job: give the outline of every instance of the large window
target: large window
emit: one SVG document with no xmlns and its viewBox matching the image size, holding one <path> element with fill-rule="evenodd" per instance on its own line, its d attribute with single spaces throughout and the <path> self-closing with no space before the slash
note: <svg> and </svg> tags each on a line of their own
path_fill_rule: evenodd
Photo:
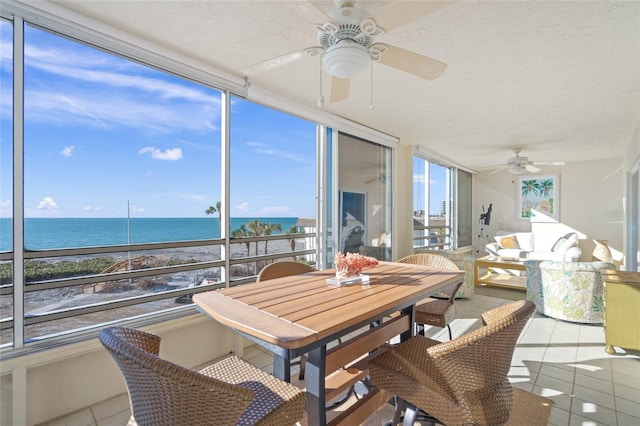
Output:
<svg viewBox="0 0 640 426">
<path fill-rule="evenodd" d="M 1 129 L 0 164 L 0 286 L 0 346 L 15 347 L 79 331 L 95 329 L 107 321 L 121 320 L 151 321 L 188 313 L 193 293 L 251 281 L 264 265 L 284 256 L 315 264 L 316 124 L 233 96 L 229 107 L 226 93 L 182 75 L 178 75 L 28 24 L 24 25 L 24 45 L 12 42 L 13 23 L 2 19 Z M 23 137 L 13 138 L 12 55 L 24 53 L 23 94 L 15 110 L 23 109 Z M 231 125 L 228 136 L 223 133 L 222 113 L 229 113 Z M 18 182 L 21 195 L 13 196 L 13 182 Z M 14 206 L 21 212 L 19 220 L 13 217 Z M 14 269 L 22 273 L 14 282 Z"/>
<path fill-rule="evenodd" d="M 432 250 L 449 250 L 472 245 L 471 192 L 471 174 L 452 167 L 448 167 L 418 156 L 414 156 L 413 165 L 414 243 L 413 247 L 422 247 Z"/>
<path fill-rule="evenodd" d="M 13 310 L 13 299 L 12 295 L 13 277 L 12 263 L 9 256 L 3 256 L 3 251 L 11 251 L 13 247 L 13 167 L 12 163 L 13 147 L 13 27 L 10 21 L 0 18 L 0 269 L 0 286 L 3 290 L 0 296 L 0 318 L 11 317 Z M 5 335 L 8 342 L 13 339 L 12 329 L 1 332 L 3 337 L 0 342 L 3 343 Z"/>
<path fill-rule="evenodd" d="M 288 255 L 290 259 L 316 265 L 315 252 L 308 252 L 315 248 L 316 152 L 316 124 L 249 101 L 233 97 L 230 119 L 230 235 L 234 241 L 230 254 L 233 259 L 254 258 L 255 262 L 236 263 L 233 270 L 236 276 L 253 276 L 276 257 Z M 305 233 L 314 233 L 313 237 L 304 237 Z"/>
</svg>

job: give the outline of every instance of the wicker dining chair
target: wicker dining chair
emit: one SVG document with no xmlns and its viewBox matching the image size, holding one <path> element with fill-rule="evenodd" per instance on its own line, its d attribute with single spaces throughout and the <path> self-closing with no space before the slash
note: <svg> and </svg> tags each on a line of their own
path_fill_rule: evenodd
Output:
<svg viewBox="0 0 640 426">
<path fill-rule="evenodd" d="M 306 273 L 316 271 L 317 269 L 304 263 L 293 261 L 278 261 L 265 266 L 259 273 L 256 281 L 259 282 L 282 277 Z"/>
<path fill-rule="evenodd" d="M 304 263 L 293 261 L 279 261 L 267 265 L 259 273 L 256 281 L 260 282 L 287 276 L 289 276 L 316 271 L 317 269 Z M 306 356 L 301 356 L 299 361 L 293 362 L 292 365 L 298 364 L 300 365 L 299 372 L 299 380 L 304 380 L 306 361 Z"/>
<path fill-rule="evenodd" d="M 508 421 L 513 408 L 514 392 L 507 376 L 517 340 L 536 306 L 530 301 L 520 300 L 493 309 L 482 314 L 484 326 L 446 342 L 441 342 L 422 336 L 413 337 L 371 360 L 369 366 L 372 384 L 396 395 L 396 415 L 393 421 L 398 421 L 401 407 L 406 406 L 404 424 L 412 425 L 418 410 L 428 414 L 440 423 L 448 425 L 503 425 Z"/>
<path fill-rule="evenodd" d="M 183 367 L 158 357 L 161 339 L 157 335 L 129 328 L 111 327 L 101 331 L 98 338 L 114 359 L 125 378 L 129 395 L 132 415 L 127 426 L 142 425 L 165 426 L 186 425 L 293 425 L 304 417 L 305 392 L 290 384 L 280 380 L 233 356 L 224 359 L 197 372 Z"/>
<path fill-rule="evenodd" d="M 452 338 L 452 332 L 450 324 L 456 317 L 455 298 L 456 294 L 464 282 L 460 282 L 449 286 L 442 290 L 441 294 L 447 298 L 429 297 L 418 302 L 415 307 L 415 323 L 423 326 L 419 333 L 424 335 L 424 324 L 441 328 L 447 327 L 450 341 Z M 421 265 L 431 269 L 446 270 L 460 270 L 456 264 L 450 259 L 442 255 L 429 253 L 420 253 L 401 258 L 397 262 L 402 263 Z"/>
</svg>

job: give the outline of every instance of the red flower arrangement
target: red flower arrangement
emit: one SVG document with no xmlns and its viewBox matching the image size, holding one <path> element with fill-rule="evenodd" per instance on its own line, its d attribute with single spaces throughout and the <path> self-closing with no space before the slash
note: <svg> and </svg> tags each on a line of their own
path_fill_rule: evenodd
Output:
<svg viewBox="0 0 640 426">
<path fill-rule="evenodd" d="M 336 278 L 339 279 L 358 276 L 364 267 L 374 266 L 378 265 L 378 261 L 375 257 L 370 257 L 357 253 L 350 253 L 344 254 L 339 252 L 334 257 L 334 265 L 336 269 Z"/>
</svg>

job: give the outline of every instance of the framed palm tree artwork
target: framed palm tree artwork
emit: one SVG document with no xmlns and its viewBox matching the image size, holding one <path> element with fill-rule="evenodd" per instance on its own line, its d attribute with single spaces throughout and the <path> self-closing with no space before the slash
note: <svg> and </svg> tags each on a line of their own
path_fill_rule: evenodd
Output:
<svg viewBox="0 0 640 426">
<path fill-rule="evenodd" d="M 559 214 L 560 208 L 559 204 L 560 198 L 559 192 L 560 186 L 558 174 L 550 174 L 548 175 L 522 176 L 518 176 L 517 183 L 517 212 L 519 220 L 525 220 L 533 222 L 557 222 L 560 218 Z"/>
</svg>

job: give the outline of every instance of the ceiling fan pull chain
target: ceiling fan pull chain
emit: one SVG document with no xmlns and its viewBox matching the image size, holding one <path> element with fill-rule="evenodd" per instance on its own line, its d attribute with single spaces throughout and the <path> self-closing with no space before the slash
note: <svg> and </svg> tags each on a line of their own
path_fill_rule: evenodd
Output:
<svg viewBox="0 0 640 426">
<path fill-rule="evenodd" d="M 323 80 L 322 63 L 320 66 L 320 73 L 319 92 L 320 90 L 319 97 L 317 102 L 318 108 L 322 109 L 324 104 L 323 87 Z"/>
<path fill-rule="evenodd" d="M 373 100 L 373 61 L 374 60 L 370 59 L 370 102 L 369 109 L 372 110 L 375 108 Z"/>
</svg>

